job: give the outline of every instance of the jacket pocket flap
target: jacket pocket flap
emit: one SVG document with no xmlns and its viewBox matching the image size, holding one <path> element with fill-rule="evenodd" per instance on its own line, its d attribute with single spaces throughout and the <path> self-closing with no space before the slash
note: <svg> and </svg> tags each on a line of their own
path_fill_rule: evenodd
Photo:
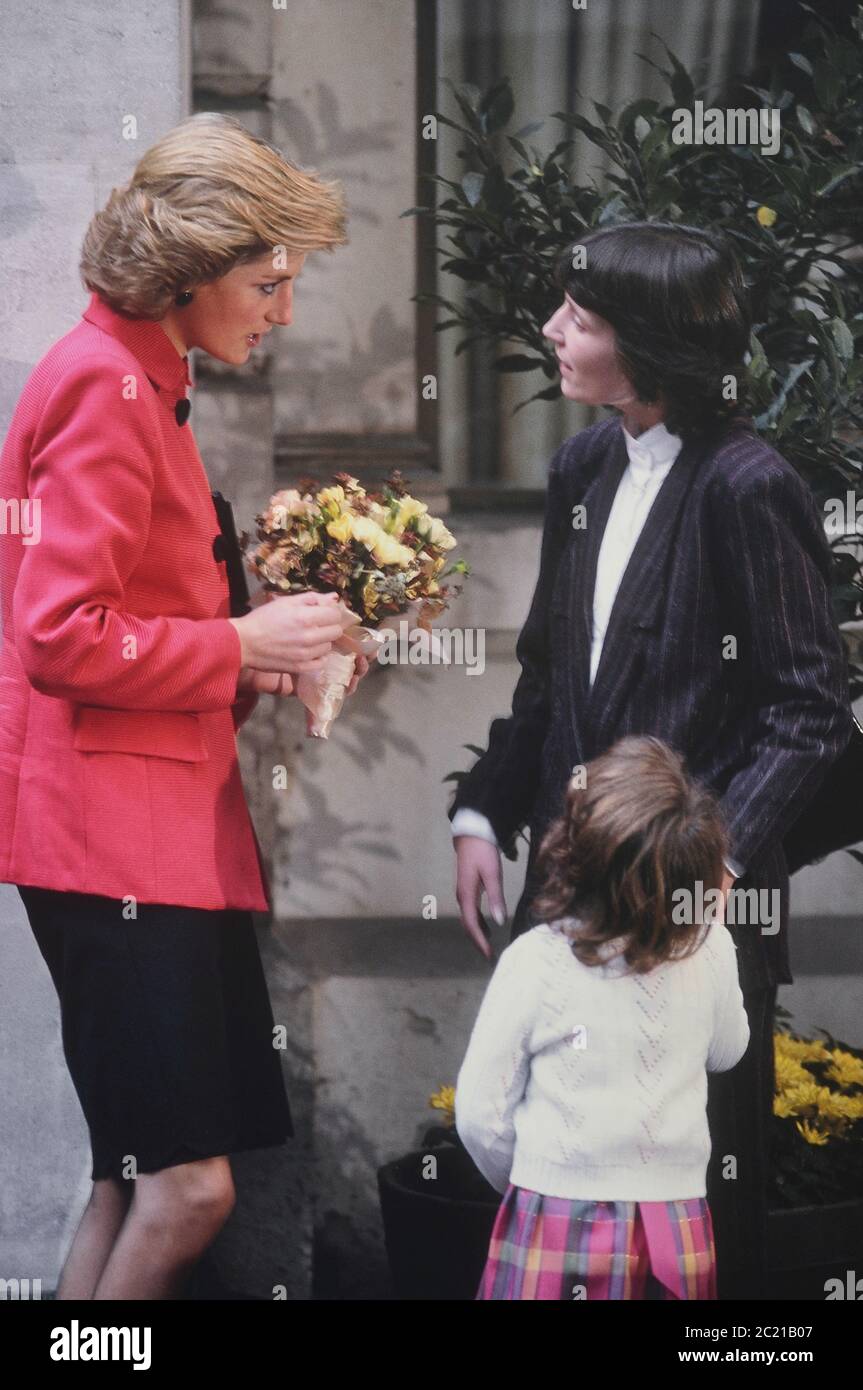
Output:
<svg viewBox="0 0 863 1390">
<path fill-rule="evenodd" d="M 122 752 L 194 762 L 208 759 L 198 714 L 194 712 L 125 710 L 93 706 L 78 706 L 75 717 L 74 748 L 85 751 Z"/>
</svg>

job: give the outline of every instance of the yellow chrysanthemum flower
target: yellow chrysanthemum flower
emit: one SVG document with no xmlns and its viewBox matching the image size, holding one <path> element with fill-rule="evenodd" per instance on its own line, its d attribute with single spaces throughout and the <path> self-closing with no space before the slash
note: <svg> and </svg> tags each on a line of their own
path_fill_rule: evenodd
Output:
<svg viewBox="0 0 863 1390">
<path fill-rule="evenodd" d="M 823 1147 L 834 1139 L 845 1139 L 851 1125 L 863 1118 L 863 1093 L 848 1095 L 841 1089 L 863 1085 L 863 1060 L 842 1048 L 829 1046 L 822 1040 L 803 1039 L 778 1031 L 774 1036 L 775 1086 L 773 1113 L 782 1118 L 794 1119 L 798 1130 L 807 1143 Z M 809 1068 L 814 1063 L 820 1064 L 818 1079 Z"/>
<path fill-rule="evenodd" d="M 429 1106 L 442 1112 L 442 1117 L 446 1123 L 452 1125 L 455 1121 L 455 1088 L 451 1086 L 441 1086 L 429 1099 Z"/>
<path fill-rule="evenodd" d="M 806 1142 L 812 1145 L 818 1146 L 822 1146 L 828 1143 L 829 1139 L 827 1135 L 818 1129 L 811 1126 L 805 1121 L 798 1121 L 796 1127 Z"/>
<path fill-rule="evenodd" d="M 789 1086 L 781 1095 L 775 1098 L 775 1103 L 780 1103 L 787 1108 L 783 1113 L 790 1114 L 799 1114 L 808 1110 L 814 1114 L 818 1108 L 818 1102 L 820 1086 L 810 1077 L 807 1081 Z M 774 1113 L 782 1113 L 780 1110 Z"/>
<path fill-rule="evenodd" d="M 763 227 L 768 228 L 772 227 L 777 221 L 777 215 L 776 211 L 769 207 L 763 205 L 758 208 L 756 215 L 758 223 Z"/>
<path fill-rule="evenodd" d="M 793 1058 L 800 1062 L 829 1060 L 830 1054 L 825 1043 L 821 1040 L 800 1039 L 783 1033 L 777 1033 L 774 1040 L 775 1055 Z"/>
<path fill-rule="evenodd" d="M 822 1088 L 818 1105 L 819 1113 L 825 1117 L 843 1120 L 849 1122 L 863 1117 L 863 1096 L 849 1096 Z"/>
<path fill-rule="evenodd" d="M 844 1050 L 837 1048 L 832 1053 L 830 1065 L 827 1073 L 831 1080 L 836 1081 L 840 1086 L 847 1087 L 855 1085 L 863 1085 L 863 1060 Z"/>
<path fill-rule="evenodd" d="M 804 1083 L 811 1078 L 803 1065 L 795 1059 L 777 1053 L 775 1057 L 775 1073 L 777 1090 L 784 1091 L 796 1084 Z"/>
</svg>

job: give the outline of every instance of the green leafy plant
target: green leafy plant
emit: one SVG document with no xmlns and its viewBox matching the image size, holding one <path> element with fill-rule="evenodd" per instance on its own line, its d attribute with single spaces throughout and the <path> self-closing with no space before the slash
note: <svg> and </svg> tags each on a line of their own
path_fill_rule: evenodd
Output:
<svg viewBox="0 0 863 1390">
<path fill-rule="evenodd" d="M 691 109 L 700 92 L 681 62 L 664 44 L 665 66 L 640 55 L 664 76 L 670 100 L 636 99 L 617 113 L 596 102 L 593 114 L 554 112 L 560 135 L 546 154 L 529 141 L 546 123 L 540 120 L 510 133 L 515 101 L 506 77 L 483 94 L 470 85 L 452 88 L 461 120 L 438 113 L 437 120 L 460 135 L 461 179 L 428 175 L 443 195 L 436 207 L 411 208 L 404 214 L 430 217 L 439 230 L 441 269 L 467 284 L 463 303 L 439 294 L 421 296 L 445 312 L 436 330 L 462 329 L 457 352 L 479 342 L 495 350 L 494 368 L 502 373 L 540 372 L 551 382 L 522 401 L 560 398 L 557 362 L 540 328 L 558 301 L 551 273 L 557 253 L 594 227 L 633 220 L 662 219 L 721 229 L 734 245 L 744 270 L 755 318 L 748 372 L 756 427 L 803 475 L 819 503 L 852 492 L 856 509 L 861 478 L 863 290 L 860 235 L 863 186 L 863 6 L 859 7 L 849 35 L 840 33 L 812 13 L 799 49 L 776 64 L 769 87 L 744 85 L 752 103 L 780 111 L 782 140 L 776 155 L 765 154 L 755 145 L 683 145 L 673 140 L 674 110 Z M 839 624 L 859 623 L 863 596 L 859 551 L 847 549 L 855 524 L 830 538 L 834 560 L 833 606 Z M 604 183 L 576 184 L 567 169 L 577 135 L 603 153 L 609 166 Z M 852 697 L 863 691 L 863 672 L 853 638 L 849 637 Z"/>
</svg>

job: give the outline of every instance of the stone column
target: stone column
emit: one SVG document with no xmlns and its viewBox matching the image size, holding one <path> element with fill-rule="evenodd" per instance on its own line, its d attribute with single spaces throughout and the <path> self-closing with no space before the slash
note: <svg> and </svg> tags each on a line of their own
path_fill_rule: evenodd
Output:
<svg viewBox="0 0 863 1390">
<path fill-rule="evenodd" d="M 418 222 L 399 215 L 417 202 L 419 138 L 417 67 L 428 5 L 392 5 L 389 0 L 299 0 L 253 7 L 237 2 L 198 8 L 194 37 L 194 108 L 229 111 L 296 162 L 343 183 L 349 209 L 348 246 L 309 255 L 296 288 L 293 325 L 272 335 L 243 369 L 225 369 L 203 356 L 197 364 L 193 424 L 211 482 L 233 499 L 238 525 L 248 530 L 272 491 L 306 473 L 325 481 L 339 469 L 377 483 L 398 466 L 434 512 L 445 511 L 446 501 L 430 448 L 437 401 L 422 401 L 421 378 L 435 366 L 416 305 Z M 387 889 L 373 835 L 357 833 L 354 807 L 363 805 L 365 777 L 343 742 L 362 745 L 382 716 L 385 687 L 390 691 L 386 716 L 392 739 L 403 750 L 415 742 L 411 704 L 404 684 L 400 701 L 387 679 L 373 679 L 353 697 L 353 706 L 328 746 L 305 739 L 303 713 L 296 701 L 263 700 L 241 733 L 240 753 L 246 791 L 273 883 L 276 923 L 261 934 L 276 1022 L 285 1024 L 290 1050 L 286 1065 L 298 1137 L 282 1150 L 236 1158 L 235 1169 L 245 1182 L 244 1210 L 233 1219 L 214 1252 L 232 1281 L 265 1298 L 275 1277 L 293 1298 L 309 1297 L 313 1192 L 321 1209 L 317 1234 L 320 1268 L 331 1266 L 335 1237 L 325 1216 L 344 1177 L 328 1166 L 341 1134 L 321 1094 L 317 1073 L 340 1043 L 321 1023 L 324 996 L 296 918 L 410 912 L 416 893 L 412 866 L 405 862 Z M 421 852 L 432 808 L 420 826 L 427 772 L 413 759 L 404 784 L 385 811 L 382 839 L 392 839 L 405 804 L 413 803 L 409 853 Z M 374 1175 L 346 1220 L 360 1227 L 374 1218 Z M 274 775 L 283 767 L 288 785 L 274 786 Z M 355 1065 L 343 1058 L 344 1076 Z"/>
</svg>

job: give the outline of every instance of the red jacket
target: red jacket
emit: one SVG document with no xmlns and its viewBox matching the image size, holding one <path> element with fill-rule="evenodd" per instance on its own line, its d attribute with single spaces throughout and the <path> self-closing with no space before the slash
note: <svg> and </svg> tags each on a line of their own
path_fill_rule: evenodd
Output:
<svg viewBox="0 0 863 1390">
<path fill-rule="evenodd" d="M 46 352 L 24 386 L 0 458 L 0 592 L 3 634 L 0 656 L 0 881 L 202 908 L 268 909 L 268 883 L 242 785 L 234 733 L 255 704 L 255 696 L 235 697 L 241 658 L 240 637 L 231 623 L 226 566 L 212 554 L 218 525 L 209 485 L 189 423 L 179 426 L 173 408 L 191 382 L 186 363 L 157 322 L 123 318 L 94 294 L 80 322 Z"/>
</svg>

